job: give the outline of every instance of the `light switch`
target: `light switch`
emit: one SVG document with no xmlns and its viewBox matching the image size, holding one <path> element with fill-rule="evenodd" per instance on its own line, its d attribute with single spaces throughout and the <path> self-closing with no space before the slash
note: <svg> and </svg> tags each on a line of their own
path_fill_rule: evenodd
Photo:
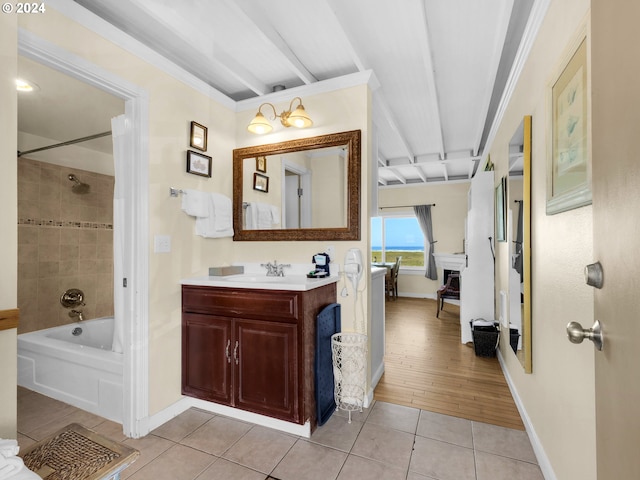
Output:
<svg viewBox="0 0 640 480">
<path fill-rule="evenodd" d="M 171 237 L 168 235 L 154 235 L 154 253 L 171 253 Z"/>
</svg>

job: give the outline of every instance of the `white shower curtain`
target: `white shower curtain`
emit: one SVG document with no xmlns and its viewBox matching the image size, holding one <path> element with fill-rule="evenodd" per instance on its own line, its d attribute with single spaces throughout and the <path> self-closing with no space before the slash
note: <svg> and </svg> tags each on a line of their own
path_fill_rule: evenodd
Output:
<svg viewBox="0 0 640 480">
<path fill-rule="evenodd" d="M 125 164 L 131 144 L 131 139 L 127 132 L 125 115 L 121 115 L 111 119 L 115 178 L 113 208 L 113 215 L 114 235 L 113 239 L 114 307 L 114 330 L 112 346 L 112 350 L 119 353 L 123 353 L 123 342 L 125 302 L 122 280 L 125 276 L 123 269 L 124 243 L 124 223 L 125 191 L 124 187 L 125 171 Z"/>
</svg>

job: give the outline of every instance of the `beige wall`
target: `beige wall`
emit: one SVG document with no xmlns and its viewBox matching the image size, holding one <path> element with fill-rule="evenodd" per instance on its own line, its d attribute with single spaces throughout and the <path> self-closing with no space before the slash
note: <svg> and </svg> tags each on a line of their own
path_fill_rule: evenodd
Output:
<svg viewBox="0 0 640 480">
<path fill-rule="evenodd" d="M 18 334 L 70 323 L 78 320 L 68 316 L 70 310 L 62 306 L 59 300 L 63 292 L 70 288 L 79 288 L 85 293 L 84 306 L 78 309 L 83 311 L 85 320 L 113 315 L 113 201 L 114 177 L 41 162 L 21 157 L 18 161 L 18 304 L 21 316 Z M 81 181 L 91 186 L 89 193 L 80 195 L 72 192 L 73 183 L 66 177 L 72 173 Z"/>
<path fill-rule="evenodd" d="M 491 149 L 491 158 L 496 166 L 496 180 L 506 175 L 508 143 L 524 115 L 533 115 L 532 174 L 532 312 L 533 374 L 525 375 L 520 364 L 506 344 L 500 346 L 505 359 L 507 372 L 512 379 L 535 431 L 558 479 L 595 479 L 594 366 L 594 349 L 589 345 L 572 345 L 567 341 L 565 330 L 567 323 L 574 320 L 588 326 L 593 323 L 593 295 L 591 287 L 585 285 L 582 272 L 585 265 L 592 262 L 592 208 L 588 206 L 551 216 L 545 213 L 548 128 L 547 86 L 556 73 L 564 52 L 587 13 L 590 5 L 588 0 L 565 0 L 552 2 Z M 498 243 L 496 250 L 496 296 L 500 290 L 508 290 L 509 251 L 507 243 Z"/>
<path fill-rule="evenodd" d="M 17 69 L 17 33 L 16 29 L 17 15 L 4 15 L 0 16 L 0 96 L 0 165 L 2 169 L 3 186 L 0 190 L 0 246 L 0 263 L 2 270 L 0 277 L 0 310 L 17 309 L 17 169 L 15 160 L 17 148 L 17 99 L 15 87 L 15 80 Z M 16 328 L 0 331 L 0 378 L 2 382 L 0 389 L 0 438 L 16 438 L 17 424 L 16 416 L 17 408 L 17 361 Z"/>
<path fill-rule="evenodd" d="M 378 207 L 386 207 L 380 210 L 380 215 L 406 214 L 413 215 L 413 210 L 405 208 L 389 208 L 387 207 L 436 203 L 432 210 L 432 221 L 435 243 L 434 248 L 435 253 L 456 253 L 462 251 L 465 232 L 465 221 L 468 204 L 467 196 L 470 185 L 469 181 L 448 185 L 437 184 L 433 185 L 398 188 L 388 187 L 379 189 L 378 196 Z M 443 281 L 442 269 L 438 268 L 438 280 L 431 280 L 424 277 L 424 271 L 408 273 L 400 273 L 398 280 L 398 289 L 400 295 L 428 298 L 435 298 L 437 289 L 442 285 Z"/>
</svg>

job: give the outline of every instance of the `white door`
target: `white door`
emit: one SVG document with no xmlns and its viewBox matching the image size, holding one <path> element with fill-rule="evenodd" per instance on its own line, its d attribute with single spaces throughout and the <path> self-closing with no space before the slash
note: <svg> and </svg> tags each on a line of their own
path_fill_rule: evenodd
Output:
<svg viewBox="0 0 640 480">
<path fill-rule="evenodd" d="M 284 228 L 291 229 L 300 227 L 300 204 L 298 192 L 299 186 L 299 175 L 287 173 L 285 176 L 285 190 L 286 194 L 285 201 L 285 224 Z"/>
<path fill-rule="evenodd" d="M 594 259 L 602 264 L 604 275 L 603 287 L 595 291 L 594 315 L 602 324 L 604 335 L 604 349 L 595 354 L 597 466 L 599 480 L 623 480 L 640 479 L 640 203 L 640 167 L 638 135 L 640 131 L 640 91 L 637 86 L 640 75 L 640 56 L 629 52 L 629 45 L 640 45 L 640 30 L 637 25 L 640 14 L 640 3 L 623 0 L 609 0 L 605 2 L 592 2 L 592 141 L 594 240 Z"/>
</svg>

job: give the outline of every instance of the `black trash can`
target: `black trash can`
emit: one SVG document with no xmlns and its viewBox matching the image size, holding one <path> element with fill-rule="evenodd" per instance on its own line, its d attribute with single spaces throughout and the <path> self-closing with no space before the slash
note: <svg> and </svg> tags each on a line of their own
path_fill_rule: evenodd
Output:
<svg viewBox="0 0 640 480">
<path fill-rule="evenodd" d="M 479 319 L 470 321 L 475 353 L 478 357 L 496 357 L 496 351 L 499 340 L 499 333 L 498 322 L 492 321 L 487 321 L 483 319 Z"/>
<path fill-rule="evenodd" d="M 510 328 L 510 345 L 513 351 L 517 354 L 517 349 L 520 335 L 518 329 L 514 328 Z"/>
</svg>

